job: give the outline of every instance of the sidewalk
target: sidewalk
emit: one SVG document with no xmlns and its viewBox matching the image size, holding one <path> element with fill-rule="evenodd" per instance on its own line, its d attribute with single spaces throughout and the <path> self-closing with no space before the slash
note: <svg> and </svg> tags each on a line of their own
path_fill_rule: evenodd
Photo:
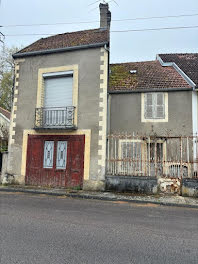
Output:
<svg viewBox="0 0 198 264">
<path fill-rule="evenodd" d="M 178 196 L 168 195 L 139 195 L 128 193 L 124 193 L 102 192 L 90 192 L 92 191 L 87 192 L 80 190 L 57 189 L 43 188 L 35 188 L 27 186 L 4 186 L 0 185 L 0 192 L 17 192 L 35 194 L 43 194 L 57 196 L 62 196 L 74 198 L 87 199 L 92 199 L 108 201 L 121 201 L 146 204 L 148 203 L 169 206 L 174 206 L 194 208 L 198 208 L 198 199 L 194 198 Z"/>
</svg>

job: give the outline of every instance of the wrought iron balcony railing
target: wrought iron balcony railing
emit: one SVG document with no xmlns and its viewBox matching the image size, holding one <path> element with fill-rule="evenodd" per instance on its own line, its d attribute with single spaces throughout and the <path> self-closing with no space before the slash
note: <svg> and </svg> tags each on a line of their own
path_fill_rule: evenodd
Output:
<svg viewBox="0 0 198 264">
<path fill-rule="evenodd" d="M 39 129 L 40 128 L 54 128 L 71 129 L 75 129 L 74 121 L 74 117 L 75 107 L 71 106 L 67 106 L 69 107 L 54 107 L 46 108 L 44 107 L 40 108 L 36 108 L 35 115 L 35 128 Z"/>
</svg>

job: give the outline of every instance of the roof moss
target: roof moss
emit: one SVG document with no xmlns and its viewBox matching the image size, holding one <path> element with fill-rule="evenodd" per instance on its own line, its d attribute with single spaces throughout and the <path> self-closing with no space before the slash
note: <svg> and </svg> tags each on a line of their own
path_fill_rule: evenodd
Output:
<svg viewBox="0 0 198 264">
<path fill-rule="evenodd" d="M 111 74 L 110 72 L 109 84 L 111 88 L 119 87 L 123 87 L 124 84 L 127 83 L 131 85 L 131 86 L 135 86 L 137 83 L 137 73 L 130 74 L 130 70 L 128 70 L 124 65 L 120 65 L 116 64 L 110 66 Z"/>
<path fill-rule="evenodd" d="M 178 72 L 172 67 L 163 67 L 158 60 L 154 61 L 136 62 L 127 63 L 111 64 L 110 67 L 111 72 L 109 78 L 109 91 L 131 91 L 142 90 L 142 91 L 150 89 L 158 90 L 167 89 L 190 89 L 192 88 Z M 129 71 L 133 71 L 132 73 Z"/>
</svg>

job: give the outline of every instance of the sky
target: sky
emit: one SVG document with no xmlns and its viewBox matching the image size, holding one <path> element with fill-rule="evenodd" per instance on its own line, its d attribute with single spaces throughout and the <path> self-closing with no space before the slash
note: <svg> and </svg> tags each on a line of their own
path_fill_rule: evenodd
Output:
<svg viewBox="0 0 198 264">
<path fill-rule="evenodd" d="M 42 37 L 48 37 L 44 34 L 56 34 L 94 28 L 99 28 L 99 3 L 103 1 L 98 1 L 94 4 L 91 4 L 97 0 L 0 0 L 0 25 L 3 26 L 0 30 L 5 36 L 5 46 L 26 46 Z M 112 0 L 108 0 L 112 16 L 112 20 L 169 16 L 188 15 L 197 14 L 197 16 L 191 16 L 172 18 L 148 19 L 120 21 L 112 21 L 111 26 L 111 31 L 171 27 L 198 26 L 198 4 L 198 0 L 120 0 L 116 0 L 117 4 Z M 163 53 L 179 53 L 198 52 L 198 28 L 170 30 L 131 32 L 118 33 L 111 32 L 111 53 L 110 57 L 112 63 L 119 62 L 129 62 L 155 60 L 156 54 Z M 74 24 L 22 27 L 6 27 L 9 25 L 46 24 L 53 23 L 76 23 Z M 10 35 L 18 35 L 21 34 L 40 34 L 42 35 L 22 36 L 7 36 Z M 82 22 L 89 22 L 91 21 L 97 21 L 89 23 L 79 23 Z"/>
</svg>

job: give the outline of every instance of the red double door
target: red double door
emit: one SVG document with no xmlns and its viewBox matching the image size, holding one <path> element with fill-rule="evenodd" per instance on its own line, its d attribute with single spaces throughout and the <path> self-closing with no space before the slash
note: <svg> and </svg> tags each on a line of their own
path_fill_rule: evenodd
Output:
<svg viewBox="0 0 198 264">
<path fill-rule="evenodd" d="M 82 187 L 83 182 L 84 164 L 84 158 L 85 136 L 83 135 L 68 136 L 58 135 L 49 136 L 45 135 L 29 135 L 28 138 L 27 154 L 26 169 L 26 174 L 25 181 L 27 185 L 41 186 L 62 187 Z"/>
</svg>

